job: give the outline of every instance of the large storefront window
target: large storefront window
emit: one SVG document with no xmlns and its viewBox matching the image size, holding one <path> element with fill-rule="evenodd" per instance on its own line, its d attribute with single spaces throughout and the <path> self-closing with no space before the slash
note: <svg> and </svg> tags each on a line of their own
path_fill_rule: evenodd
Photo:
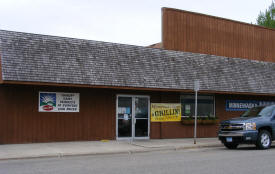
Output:
<svg viewBox="0 0 275 174">
<path fill-rule="evenodd" d="M 197 115 L 200 116 L 209 116 L 214 117 L 215 114 L 214 109 L 214 96 L 198 95 L 197 106 L 198 106 Z M 193 95 L 181 95 L 182 117 L 183 116 L 194 116 L 195 114 L 195 96 Z"/>
</svg>

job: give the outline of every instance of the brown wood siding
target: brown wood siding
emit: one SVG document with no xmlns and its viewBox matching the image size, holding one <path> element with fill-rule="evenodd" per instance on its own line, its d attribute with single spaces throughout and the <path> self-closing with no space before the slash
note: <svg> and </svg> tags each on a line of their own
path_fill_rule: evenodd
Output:
<svg viewBox="0 0 275 174">
<path fill-rule="evenodd" d="M 192 125 L 184 125 L 180 122 L 160 122 L 162 123 L 155 122 L 151 122 L 151 136 L 150 138 L 154 139 L 175 138 L 190 138 L 194 136 L 194 129 Z M 207 137 L 216 137 L 217 135 L 216 131 L 217 133 L 218 124 L 216 125 L 198 125 L 197 133 L 197 137 L 202 137 L 200 138 Z M 159 94 L 159 101 L 157 102 L 166 103 L 180 103 L 180 93 L 173 93 L 163 92 Z"/>
<path fill-rule="evenodd" d="M 49 142 L 58 141 L 75 141 L 109 139 L 115 139 L 115 133 L 116 122 L 115 117 L 115 96 L 112 91 L 99 89 L 69 88 L 22 86 L 2 86 L 0 88 L 0 107 L 1 105 L 0 114 L 0 143 L 4 144 L 9 143 Z M 60 92 L 67 92 L 80 93 L 80 113 L 50 113 L 38 112 L 38 99 L 39 91 Z"/>
<path fill-rule="evenodd" d="M 179 122 L 170 122 L 156 123 L 152 122 L 151 125 L 151 139 L 170 138 L 192 138 L 194 135 L 194 125 L 184 125 Z M 226 100 L 256 100 L 271 101 L 275 101 L 275 97 L 261 96 L 238 95 L 215 94 L 215 113 L 219 120 L 220 121 L 240 116 L 244 112 L 238 111 L 226 111 Z M 198 125 L 197 130 L 197 137 L 201 138 L 212 137 L 216 137 L 218 130 L 218 124 L 213 125 Z M 169 103 L 175 103 L 179 102 L 180 98 L 180 93 L 161 93 L 160 101 L 164 103 L 168 102 Z"/>
<path fill-rule="evenodd" d="M 2 70 L 1 57 L 1 53 L 0 56 L 0 84 L 3 83 L 2 78 Z"/>
<path fill-rule="evenodd" d="M 226 95 L 218 94 L 220 95 L 215 95 L 216 103 L 216 117 L 217 115 L 220 120 L 220 121 L 230 119 L 230 118 L 239 116 L 244 112 L 242 111 L 226 111 L 226 100 L 251 100 L 268 101 L 275 101 L 275 97 L 260 96 L 256 96 L 238 95 Z"/>
<path fill-rule="evenodd" d="M 46 142 L 63 141 L 80 141 L 91 140 L 112 139 L 116 139 L 116 94 L 149 95 L 151 103 L 180 103 L 180 92 L 146 91 L 124 90 L 103 89 L 81 88 L 38 86 L 6 85 L 0 85 L 0 139 L 0 144 L 15 143 Z M 65 92 L 80 93 L 80 113 L 50 113 L 38 112 L 38 97 L 39 91 L 58 92 Z M 169 138 L 189 138 L 193 137 L 193 125 L 182 125 L 181 122 L 151 122 L 150 127 L 150 139 Z M 224 109 L 226 100 L 275 100 L 275 97 L 265 96 L 233 95 L 223 94 L 215 94 L 216 106 L 216 116 L 223 120 L 238 116 L 243 112 L 228 112 Z M 218 124 L 214 125 L 198 125 L 197 137 L 217 137 Z"/>
<path fill-rule="evenodd" d="M 260 26 L 248 24 L 231 20 L 211 16 L 190 12 L 167 8 L 162 8 L 162 43 L 164 49 L 200 53 L 230 57 L 253 59 L 254 60 L 268 61 L 275 62 L 275 30 L 266 28 Z"/>
<path fill-rule="evenodd" d="M 159 92 L 157 95 L 151 96 L 151 103 L 179 103 L 180 101 L 179 95 L 180 96 L 178 92 L 173 93 L 171 92 Z M 165 130 L 164 127 L 166 123 L 162 122 L 151 122 L 151 128 L 150 126 L 151 132 L 150 138 L 155 139 L 165 138 L 163 136 Z"/>
</svg>

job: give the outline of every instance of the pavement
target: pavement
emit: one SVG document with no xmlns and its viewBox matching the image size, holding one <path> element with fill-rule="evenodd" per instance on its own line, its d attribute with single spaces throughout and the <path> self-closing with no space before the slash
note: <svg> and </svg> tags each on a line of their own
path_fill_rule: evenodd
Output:
<svg viewBox="0 0 275 174">
<path fill-rule="evenodd" d="M 160 139 L 138 140 L 110 140 L 94 141 L 72 142 L 65 142 L 43 143 L 21 144 L 16 144 L 0 145 L 0 160 L 21 159 L 35 158 L 52 157 L 78 156 L 87 155 L 119 154 L 128 154 L 144 152 L 159 151 L 179 150 L 196 148 L 215 147 L 221 147 L 222 145 L 218 139 L 219 138 L 197 138 L 196 145 L 193 138 L 185 138 L 183 139 Z"/>
</svg>

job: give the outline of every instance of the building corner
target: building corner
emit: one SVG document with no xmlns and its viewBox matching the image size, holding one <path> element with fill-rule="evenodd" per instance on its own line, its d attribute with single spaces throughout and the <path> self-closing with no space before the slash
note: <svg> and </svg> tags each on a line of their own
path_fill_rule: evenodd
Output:
<svg viewBox="0 0 275 174">
<path fill-rule="evenodd" d="M 2 61 L 1 56 L 1 52 L 0 55 L 0 84 L 3 84 L 2 71 L 2 66 L 1 59 Z"/>
</svg>

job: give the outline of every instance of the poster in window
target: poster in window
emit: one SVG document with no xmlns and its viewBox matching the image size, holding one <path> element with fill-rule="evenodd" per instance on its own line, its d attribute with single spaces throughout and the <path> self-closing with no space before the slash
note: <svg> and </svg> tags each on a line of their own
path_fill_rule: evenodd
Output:
<svg viewBox="0 0 275 174">
<path fill-rule="evenodd" d="M 189 115 L 191 112 L 191 106 L 186 104 L 185 107 L 185 115 Z"/>
<path fill-rule="evenodd" d="M 131 112 L 130 107 L 118 107 L 118 114 L 131 114 Z"/>
</svg>

